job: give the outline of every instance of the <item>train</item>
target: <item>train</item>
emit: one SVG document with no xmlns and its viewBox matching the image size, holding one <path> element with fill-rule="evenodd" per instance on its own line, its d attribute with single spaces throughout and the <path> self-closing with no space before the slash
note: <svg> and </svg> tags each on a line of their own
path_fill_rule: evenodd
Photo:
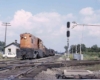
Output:
<svg viewBox="0 0 100 80">
<path fill-rule="evenodd" d="M 43 45 L 43 41 L 39 38 L 29 33 L 22 33 L 24 34 L 20 34 L 20 49 L 17 50 L 17 58 L 24 59 L 30 59 L 41 58 L 50 56 L 54 56 L 55 55 L 55 51 L 53 49 L 49 49 L 47 48 Z"/>
</svg>

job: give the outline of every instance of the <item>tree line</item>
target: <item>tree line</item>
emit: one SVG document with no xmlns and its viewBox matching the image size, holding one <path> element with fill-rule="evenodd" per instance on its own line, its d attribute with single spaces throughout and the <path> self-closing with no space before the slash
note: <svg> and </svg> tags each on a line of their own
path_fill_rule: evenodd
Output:
<svg viewBox="0 0 100 80">
<path fill-rule="evenodd" d="M 96 46 L 98 45 L 96 44 L 90 47 L 86 47 L 85 44 L 81 44 L 81 51 L 84 52 L 100 52 L 100 47 Z M 80 44 L 76 44 L 78 45 L 71 45 L 69 50 L 71 54 L 72 53 L 75 53 L 76 52 L 76 48 L 77 46 L 77 51 L 79 54 L 80 50 Z M 66 49 L 64 50 L 67 50 L 67 46 L 63 47 Z"/>
<path fill-rule="evenodd" d="M 3 51 L 4 50 L 4 46 L 6 44 L 2 41 L 0 41 L 0 51 Z"/>
</svg>

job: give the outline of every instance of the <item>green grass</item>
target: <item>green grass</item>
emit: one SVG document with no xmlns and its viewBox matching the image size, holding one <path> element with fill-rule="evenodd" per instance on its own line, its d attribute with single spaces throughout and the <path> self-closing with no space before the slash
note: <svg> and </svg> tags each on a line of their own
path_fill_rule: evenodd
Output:
<svg viewBox="0 0 100 80">
<path fill-rule="evenodd" d="M 85 52 L 87 53 L 83 53 L 84 56 L 84 60 L 100 60 L 100 52 L 96 53 L 98 52 Z"/>
<path fill-rule="evenodd" d="M 71 54 L 69 54 L 70 61 L 71 60 L 73 59 L 73 55 Z M 69 56 L 66 55 L 62 55 L 62 58 L 65 59 Z"/>
<path fill-rule="evenodd" d="M 83 55 L 83 60 L 100 60 L 100 52 L 96 53 L 98 52 L 84 52 Z M 71 60 L 74 59 L 73 56 L 73 54 L 69 54 L 69 57 Z M 68 57 L 64 55 L 63 56 L 62 54 L 62 58 L 65 59 Z"/>
<path fill-rule="evenodd" d="M 3 59 L 2 54 L 0 54 L 0 59 Z"/>
<path fill-rule="evenodd" d="M 99 57 L 94 55 L 95 56 L 89 56 L 91 55 L 84 54 L 84 60 L 99 60 L 100 58 Z"/>
<path fill-rule="evenodd" d="M 95 65 L 86 67 L 86 70 L 96 71 L 100 70 L 100 64 Z"/>
</svg>

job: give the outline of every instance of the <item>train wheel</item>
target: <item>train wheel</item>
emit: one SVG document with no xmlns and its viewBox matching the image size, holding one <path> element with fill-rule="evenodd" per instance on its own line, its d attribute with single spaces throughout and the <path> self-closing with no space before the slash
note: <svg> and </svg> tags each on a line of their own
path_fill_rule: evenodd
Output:
<svg viewBox="0 0 100 80">
<path fill-rule="evenodd" d="M 34 52 L 33 53 L 33 58 L 36 59 L 38 54 L 38 52 L 36 51 Z"/>
<path fill-rule="evenodd" d="M 22 60 L 25 60 L 26 59 L 26 55 L 22 55 Z"/>
<path fill-rule="evenodd" d="M 38 52 L 37 57 L 39 58 L 43 58 L 43 52 Z"/>
</svg>

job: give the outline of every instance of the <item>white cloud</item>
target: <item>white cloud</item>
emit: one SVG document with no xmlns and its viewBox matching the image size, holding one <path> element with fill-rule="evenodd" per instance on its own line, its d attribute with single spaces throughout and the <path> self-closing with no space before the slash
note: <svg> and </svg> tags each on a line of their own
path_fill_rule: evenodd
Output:
<svg viewBox="0 0 100 80">
<path fill-rule="evenodd" d="M 100 38 L 100 26 L 88 26 L 87 31 L 88 29 L 89 33 L 89 34 L 87 35 L 96 37 Z M 100 24 L 92 24 L 95 25 L 100 25 Z"/>
<path fill-rule="evenodd" d="M 61 42 L 62 44 L 61 39 L 65 37 L 66 38 L 66 22 L 69 20 L 71 20 L 75 18 L 75 16 L 71 13 L 64 15 L 62 15 L 56 12 L 42 12 L 34 15 L 30 12 L 26 11 L 22 9 L 17 11 L 16 11 L 14 15 L 12 20 L 10 21 L 11 25 L 8 29 L 7 40 L 8 43 L 13 42 L 16 38 L 19 42 L 20 38 L 19 40 L 19 35 L 22 33 L 29 32 L 27 33 L 31 33 L 36 36 L 42 39 L 44 43 L 47 47 L 50 47 L 56 49 L 57 51 L 57 47 L 55 48 L 53 47 L 56 46 Z M 59 45 L 63 47 L 64 45 L 65 47 L 64 42 L 63 44 Z M 63 39 L 63 43 L 64 41 L 65 39 Z M 10 39 L 11 38 L 13 39 Z"/>
<path fill-rule="evenodd" d="M 52 32 L 53 31 L 55 30 L 53 29 L 58 30 L 59 30 L 62 25 L 63 25 L 63 20 L 64 22 L 68 19 L 70 19 L 74 18 L 73 14 L 69 13 L 71 14 L 63 15 L 61 15 L 55 12 L 49 12 L 51 13 L 43 12 L 39 13 L 35 15 L 31 15 L 33 14 L 31 12 L 23 11 L 25 10 L 20 10 L 16 12 L 14 16 L 13 20 L 11 20 L 11 23 L 12 27 L 10 28 L 16 29 L 20 28 L 21 29 L 25 29 L 23 30 L 27 29 L 30 30 L 35 29 L 32 31 L 38 31 L 35 33 L 42 33 L 46 31 L 48 33 Z M 56 34 L 57 31 L 56 31 L 55 31 Z M 42 32 L 41 30 L 42 28 Z"/>
<path fill-rule="evenodd" d="M 94 13 L 93 8 L 89 7 L 85 7 L 87 8 L 84 8 L 80 10 L 80 14 L 87 16 L 95 14 Z"/>
<path fill-rule="evenodd" d="M 29 12 L 27 12 L 23 10 L 20 10 L 16 12 L 12 21 L 10 22 L 13 27 L 13 28 L 20 27 L 18 26 L 22 27 L 26 28 L 26 29 L 30 27 L 31 25 L 31 21 L 30 23 L 32 16 L 33 15 Z"/>
<path fill-rule="evenodd" d="M 99 20 L 100 22 L 100 10 L 93 10 L 93 8 L 90 7 L 84 8 L 80 11 L 82 15 L 83 12 L 84 17 L 81 18 L 83 23 L 97 25 L 99 25 L 100 24 Z M 85 26 L 87 29 L 84 30 L 88 33 L 86 34 L 93 37 L 100 37 L 100 26 L 96 27 L 98 26 Z M 87 13 L 85 12 L 88 11 Z"/>
<path fill-rule="evenodd" d="M 48 48 L 50 47 L 55 49 L 59 51 L 61 50 L 61 51 L 65 49 L 63 48 L 66 44 L 66 30 L 67 32 L 66 26 L 66 22 L 69 21 L 74 21 L 74 20 L 80 23 L 92 24 L 96 24 L 98 23 L 99 25 L 100 17 L 100 10 L 94 10 L 93 8 L 89 7 L 85 8 L 84 8 L 79 11 L 80 14 L 83 14 L 79 16 L 75 16 L 73 15 L 75 14 L 71 13 L 64 15 L 62 15 L 56 12 L 42 12 L 34 15 L 30 12 L 23 10 L 24 9 L 16 11 L 14 15 L 12 20 L 10 21 L 11 25 L 12 26 L 8 27 L 8 33 L 7 31 L 8 35 L 7 33 L 8 38 L 7 39 L 8 43 L 9 43 L 15 40 L 16 38 L 19 42 L 19 36 L 21 33 L 25 33 L 26 32 L 31 33 L 36 36 L 42 39 L 44 43 Z M 100 37 L 99 34 L 100 36 L 100 30 L 98 26 L 98 28 L 94 27 L 89 27 L 85 26 L 83 30 L 82 28 L 84 27 L 80 26 L 75 27 L 74 29 L 70 29 L 71 33 L 71 41 L 72 45 L 74 43 L 78 43 L 79 40 L 78 39 L 80 37 L 82 31 L 84 32 L 83 36 L 90 37 L 94 36 L 96 37 Z M 0 33 L 0 35 L 1 37 L 4 32 L 4 27 L 0 26 L 0 27 L 2 30 Z M 71 24 L 71 28 L 73 25 L 74 24 Z M 75 41 L 76 39 L 78 40 L 76 41 Z M 61 48 L 61 49 L 59 48 L 60 46 Z M 1 20 L 0 22 L 1 24 Z"/>
</svg>

